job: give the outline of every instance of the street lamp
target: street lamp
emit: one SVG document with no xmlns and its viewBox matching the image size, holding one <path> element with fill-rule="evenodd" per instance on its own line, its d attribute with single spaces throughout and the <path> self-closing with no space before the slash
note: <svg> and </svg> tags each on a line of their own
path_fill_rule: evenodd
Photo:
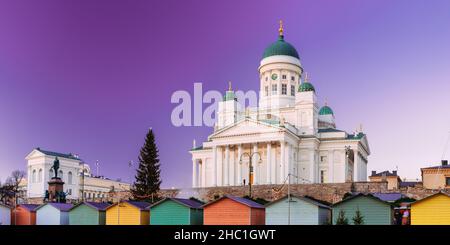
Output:
<svg viewBox="0 0 450 245">
<path fill-rule="evenodd" d="M 252 159 L 254 155 L 257 155 L 259 158 L 258 163 L 261 163 L 262 161 L 261 156 L 259 152 L 256 152 L 250 153 L 245 152 L 241 154 L 240 159 L 240 164 L 242 164 L 242 157 L 244 156 L 248 156 L 249 158 L 249 193 L 249 197 L 252 197 L 252 188 L 251 190 L 252 182 L 252 176 L 253 172 Z"/>
</svg>

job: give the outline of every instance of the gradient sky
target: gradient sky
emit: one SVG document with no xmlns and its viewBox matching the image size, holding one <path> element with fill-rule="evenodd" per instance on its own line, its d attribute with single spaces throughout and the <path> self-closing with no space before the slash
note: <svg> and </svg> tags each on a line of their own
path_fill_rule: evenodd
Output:
<svg viewBox="0 0 450 245">
<path fill-rule="evenodd" d="M 438 164 L 443 153 L 445 158 L 450 158 L 450 150 L 444 148 L 450 129 L 450 1 L 389 0 L 269 1 L 181 1 L 45 0 L 37 1 L 0 1 L 0 179 L 4 180 L 13 169 L 26 169 L 25 157 L 35 146 L 54 151 L 77 153 L 88 163 L 100 162 L 100 175 L 129 181 L 133 173 L 127 166 L 128 161 L 136 160 L 149 126 L 154 129 L 159 147 L 162 170 L 163 187 L 187 187 L 191 185 L 191 158 L 188 151 L 192 146 L 192 140 L 203 141 L 213 129 L 206 127 L 173 127 L 169 117 L 175 105 L 170 103 L 171 94 L 177 90 L 193 91 L 193 82 L 203 82 L 204 90 L 226 90 L 229 79 L 238 90 L 259 89 L 257 68 L 264 48 L 277 38 L 278 19 L 285 21 L 285 38 L 298 49 L 304 68 L 310 75 L 322 105 L 325 97 L 335 113 L 338 128 L 352 132 L 361 122 L 368 137 L 372 154 L 369 158 L 368 170 L 393 170 L 397 166 L 401 177 L 416 178 L 420 176 L 420 167 Z"/>
</svg>

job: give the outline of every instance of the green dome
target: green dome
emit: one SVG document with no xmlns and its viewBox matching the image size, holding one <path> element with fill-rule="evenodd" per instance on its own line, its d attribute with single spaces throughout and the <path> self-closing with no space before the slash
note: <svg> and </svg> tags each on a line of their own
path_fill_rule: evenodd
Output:
<svg viewBox="0 0 450 245">
<path fill-rule="evenodd" d="M 298 91 L 301 92 L 314 91 L 315 93 L 315 89 L 314 87 L 311 83 L 307 82 L 304 82 L 299 86 Z"/>
<path fill-rule="evenodd" d="M 232 91 L 226 91 L 225 95 L 224 96 L 224 101 L 233 100 L 237 99 L 236 98 L 235 93 Z"/>
<path fill-rule="evenodd" d="M 268 46 L 265 50 L 263 55 L 263 59 L 271 56 L 280 55 L 284 55 L 294 57 L 298 59 L 299 59 L 299 55 L 296 49 L 289 43 L 284 41 L 284 37 L 280 36 L 278 41 L 275 42 Z"/>
<path fill-rule="evenodd" d="M 322 107 L 319 112 L 319 115 L 332 115 L 334 114 L 332 110 L 329 106 L 326 105 Z"/>
</svg>

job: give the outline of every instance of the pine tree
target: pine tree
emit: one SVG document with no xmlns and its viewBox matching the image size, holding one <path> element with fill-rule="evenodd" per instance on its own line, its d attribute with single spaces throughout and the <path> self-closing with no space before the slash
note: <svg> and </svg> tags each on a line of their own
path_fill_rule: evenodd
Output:
<svg viewBox="0 0 450 245">
<path fill-rule="evenodd" d="M 158 193 L 160 189 L 161 180 L 160 177 L 160 165 L 158 156 L 158 150 L 155 141 L 155 137 L 152 129 L 149 129 L 148 133 L 147 133 L 144 146 L 140 150 L 139 162 L 139 166 L 136 174 L 134 183 L 131 191 L 133 199 L 141 201 L 149 201 L 151 202 L 158 199 Z"/>
<path fill-rule="evenodd" d="M 344 210 L 340 210 L 338 214 L 338 216 L 336 221 L 336 225 L 348 225 L 349 223 L 348 219 L 345 215 L 345 211 Z"/>
<path fill-rule="evenodd" d="M 364 218 L 361 213 L 359 209 L 359 207 L 356 211 L 355 216 L 352 218 L 354 225 L 363 225 L 364 223 Z"/>
</svg>

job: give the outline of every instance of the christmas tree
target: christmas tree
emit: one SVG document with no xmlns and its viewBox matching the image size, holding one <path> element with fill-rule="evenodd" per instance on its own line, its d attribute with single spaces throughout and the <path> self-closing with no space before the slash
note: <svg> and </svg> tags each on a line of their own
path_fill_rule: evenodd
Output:
<svg viewBox="0 0 450 245">
<path fill-rule="evenodd" d="M 155 141 L 155 137 L 152 129 L 149 129 L 148 133 L 147 133 L 144 146 L 140 150 L 139 162 L 139 166 L 136 174 L 134 183 L 131 191 L 133 199 L 141 201 L 148 201 L 152 202 L 156 199 L 158 199 L 158 193 L 160 189 L 161 180 L 160 177 L 160 165 L 158 156 L 158 150 Z"/>
</svg>

